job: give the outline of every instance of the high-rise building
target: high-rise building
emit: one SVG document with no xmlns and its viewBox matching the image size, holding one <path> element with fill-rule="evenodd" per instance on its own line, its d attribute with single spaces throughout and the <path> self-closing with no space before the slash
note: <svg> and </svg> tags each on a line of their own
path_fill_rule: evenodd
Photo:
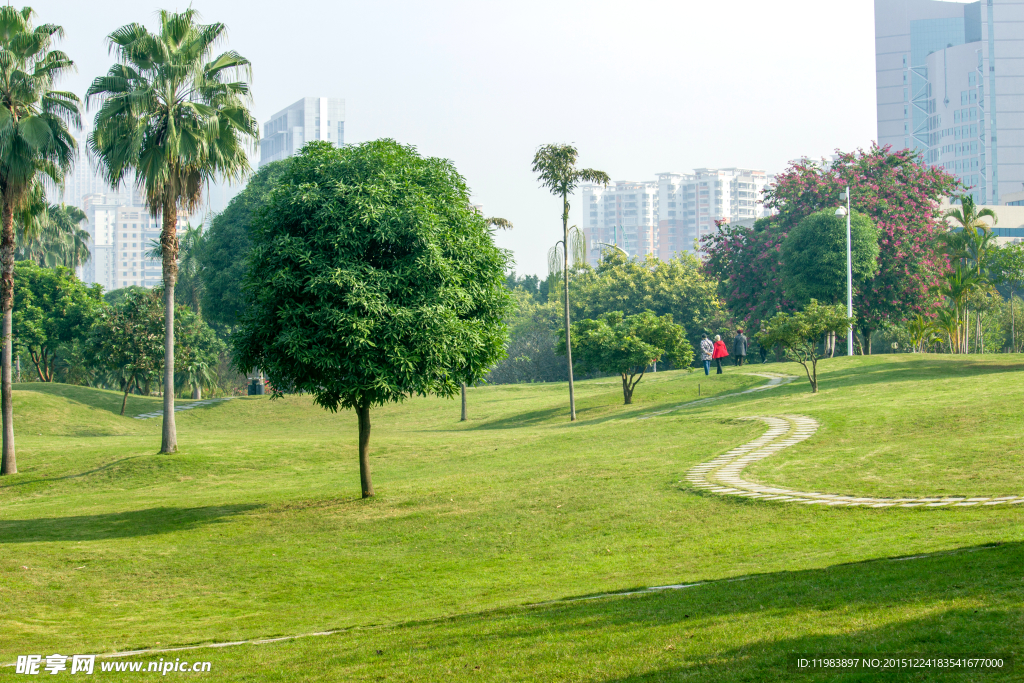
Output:
<svg viewBox="0 0 1024 683">
<path fill-rule="evenodd" d="M 875 0 L 877 116 L 879 144 L 919 150 L 928 165 L 944 168 L 970 187 L 977 203 L 998 205 L 1003 194 L 1019 192 L 1024 182 L 1024 42 L 1019 38 L 1024 24 L 1024 0 L 987 0 L 965 3 L 930 0 Z"/>
<path fill-rule="evenodd" d="M 658 184 L 654 182 L 617 181 L 607 187 L 598 185 L 586 185 L 582 187 L 582 200 L 584 212 L 583 231 L 587 241 L 588 261 L 594 266 L 599 260 L 602 249 L 607 248 L 598 243 L 615 245 L 632 256 L 644 257 L 648 254 L 657 254 L 658 194 Z"/>
<path fill-rule="evenodd" d="M 90 235 L 90 258 L 83 268 L 82 277 L 83 282 L 101 284 L 106 292 L 133 285 L 150 288 L 162 285 L 162 260 L 146 255 L 158 244 L 162 227 L 161 218 L 152 216 L 147 208 L 138 206 L 125 206 L 117 203 L 116 195 L 93 194 L 84 197 L 83 204 L 87 219 L 86 229 Z M 177 227 L 180 232 L 186 226 L 191 218 L 186 215 L 179 215 Z"/>
<path fill-rule="evenodd" d="M 696 240 L 714 231 L 716 221 L 725 220 L 730 222 L 751 221 L 766 215 L 762 200 L 762 194 L 771 177 L 764 171 L 736 168 L 713 169 L 700 167 L 691 174 L 659 173 L 660 216 L 658 221 L 659 241 L 659 258 L 665 260 L 682 251 L 694 251 Z"/>
<path fill-rule="evenodd" d="M 344 144 L 345 100 L 337 98 L 320 98 L 306 97 L 272 116 L 269 122 L 265 123 L 263 137 L 260 141 L 260 166 L 289 157 L 295 154 L 308 142 L 319 140 L 327 141 L 339 147 Z"/>
<path fill-rule="evenodd" d="M 700 168 L 689 174 L 659 173 L 655 182 L 633 182 L 619 181 L 610 186 L 588 185 L 582 187 L 583 224 L 588 246 L 588 261 L 595 266 L 600 259 L 602 250 L 608 248 L 601 243 L 615 245 L 632 257 L 644 257 L 650 253 L 665 261 L 677 253 L 695 250 L 695 240 L 716 230 L 715 221 L 724 219 L 731 222 L 754 219 L 767 215 L 762 202 L 762 192 L 772 178 L 765 171 L 735 168 L 716 169 Z"/>
</svg>

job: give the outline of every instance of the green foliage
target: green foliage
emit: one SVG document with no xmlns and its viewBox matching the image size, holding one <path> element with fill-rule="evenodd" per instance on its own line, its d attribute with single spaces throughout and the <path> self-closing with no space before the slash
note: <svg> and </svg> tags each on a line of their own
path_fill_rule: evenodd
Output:
<svg viewBox="0 0 1024 683">
<path fill-rule="evenodd" d="M 225 210 L 214 217 L 204 238 L 205 243 L 200 255 L 203 290 L 202 303 L 204 317 L 214 323 L 230 326 L 235 325 L 241 312 L 243 303 L 242 283 L 246 268 L 245 263 L 251 248 L 250 227 L 257 214 L 269 201 L 271 193 L 287 170 L 291 159 L 287 159 L 265 165 L 252 175 L 244 189 L 230 201 Z"/>
<path fill-rule="evenodd" d="M 143 292 L 128 291 L 119 304 L 103 308 L 91 331 L 90 344 L 96 364 L 107 371 L 108 375 L 126 396 L 133 388 L 155 381 L 163 365 L 164 355 L 163 337 L 164 333 L 164 318 L 161 292 L 157 290 L 147 290 Z"/>
<path fill-rule="evenodd" d="M 130 285 L 126 287 L 112 290 L 103 294 L 103 298 L 107 304 L 113 305 L 117 305 L 123 302 L 129 293 L 133 293 L 139 295 L 143 295 L 149 292 L 149 289 L 136 285 Z"/>
<path fill-rule="evenodd" d="M 188 308 L 180 306 L 175 314 L 176 335 L 175 390 L 188 389 L 199 395 L 201 389 L 216 387 L 218 380 L 217 367 L 220 357 L 226 350 L 226 346 L 203 320 L 201 316 Z"/>
<path fill-rule="evenodd" d="M 104 306 L 99 285 L 86 286 L 76 278 L 73 271 L 65 267 L 43 268 L 29 260 L 16 263 L 14 279 L 14 290 L 18 305 L 13 312 L 13 327 L 14 345 L 17 352 L 26 354 L 34 365 L 39 381 L 53 381 L 59 362 L 61 346 L 82 343 L 87 339 L 90 328 Z"/>
<path fill-rule="evenodd" d="M 563 315 L 561 304 L 556 301 L 539 302 L 526 290 L 520 287 L 512 292 L 517 306 L 506 318 L 509 337 L 506 356 L 497 363 L 486 376 L 487 383 L 500 384 L 535 382 L 558 382 L 567 381 L 567 370 L 563 354 L 559 355 L 556 348 Z"/>
<path fill-rule="evenodd" d="M 620 312 L 604 313 L 599 318 L 576 321 L 572 326 L 572 348 L 574 364 L 578 364 L 584 371 L 591 370 L 617 374 L 621 377 L 625 404 L 631 404 L 633 392 L 648 367 L 664 358 L 678 368 L 687 367 L 693 362 L 694 350 L 686 339 L 684 327 L 674 323 L 670 313 L 659 317 L 649 310 L 636 315 L 625 316 Z M 565 341 L 563 332 L 561 342 Z"/>
<path fill-rule="evenodd" d="M 1011 293 L 1019 291 L 1021 284 L 1024 280 L 1024 244 L 1017 243 L 995 248 L 991 254 L 991 278 L 995 284 L 1007 287 Z"/>
<path fill-rule="evenodd" d="M 687 331 L 690 344 L 696 346 L 703 331 L 715 331 L 726 327 L 727 319 L 717 292 L 717 283 L 702 274 L 700 260 L 688 253 L 678 254 L 668 261 L 661 261 L 651 255 L 645 260 L 628 259 L 619 252 L 609 250 L 596 269 L 584 268 L 570 279 L 570 300 L 573 319 L 595 319 L 604 313 L 619 311 L 626 315 L 635 315 L 648 310 L 659 316 L 669 314 Z"/>
<path fill-rule="evenodd" d="M 90 254 L 88 249 L 89 233 L 79 226 L 87 219 L 85 212 L 76 207 L 63 204 L 47 206 L 43 201 L 32 201 L 21 213 L 17 247 L 15 257 L 19 260 L 30 260 L 47 267 L 63 266 L 73 269 L 83 265 L 88 261 Z"/>
<path fill-rule="evenodd" d="M 74 93 L 53 90 L 58 79 L 74 70 L 75 65 L 65 53 L 51 49 L 54 38 L 63 38 L 64 32 L 60 26 L 49 24 L 33 26 L 34 11 L 28 7 L 18 10 L 9 5 L 0 8 L 0 192 L 6 207 L 12 210 L 20 209 L 26 195 L 42 174 L 60 186 L 63 176 L 72 166 L 78 148 L 69 128 L 80 126 L 79 99 Z"/>
<path fill-rule="evenodd" d="M 855 318 L 847 318 L 845 305 L 822 305 L 812 298 L 802 311 L 790 314 L 780 312 L 767 321 L 762 321 L 761 328 L 756 337 L 759 343 L 765 347 L 782 346 L 790 358 L 800 363 L 804 367 L 814 394 L 818 389 L 816 369 L 819 358 L 818 345 L 824 335 L 831 332 L 839 333 L 844 332 L 855 322 Z"/>
<path fill-rule="evenodd" d="M 466 184 L 447 160 L 420 157 L 415 150 L 387 139 L 338 149 L 326 143 L 310 143 L 292 160 L 266 210 L 255 220 L 251 255 L 245 285 L 248 302 L 232 340 L 239 370 L 262 369 L 276 390 L 308 390 L 325 409 L 359 408 L 399 401 L 413 394 L 453 397 L 461 384 L 477 382 L 504 353 L 505 317 L 512 305 L 504 281 L 509 254 L 495 247 L 484 218 L 471 208 Z"/>
<path fill-rule="evenodd" d="M 804 305 L 811 299 L 833 304 L 845 301 L 847 290 L 847 259 L 846 218 L 835 214 L 834 209 L 823 209 L 800 220 L 787 235 L 782 245 L 783 274 L 786 291 L 798 305 Z M 879 232 L 867 215 L 853 210 L 851 218 L 851 236 L 854 288 L 875 276 L 878 270 Z"/>
</svg>

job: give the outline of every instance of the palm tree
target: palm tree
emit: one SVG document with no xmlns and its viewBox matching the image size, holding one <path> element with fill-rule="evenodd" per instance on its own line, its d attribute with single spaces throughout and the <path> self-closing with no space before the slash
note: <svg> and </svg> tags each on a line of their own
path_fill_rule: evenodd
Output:
<svg viewBox="0 0 1024 683">
<path fill-rule="evenodd" d="M 570 333 L 570 309 L 568 285 L 569 275 L 570 240 L 568 220 L 570 208 L 569 195 L 573 193 L 581 182 L 601 183 L 605 185 L 610 184 L 610 177 L 602 171 L 591 169 L 576 169 L 578 151 L 574 146 L 565 144 L 548 144 L 540 147 L 534 157 L 532 170 L 539 175 L 541 186 L 547 188 L 553 195 L 561 197 L 563 205 L 562 217 L 563 229 L 562 251 L 563 261 L 564 317 L 566 351 L 568 370 L 570 409 L 570 421 L 576 421 Z"/>
<path fill-rule="evenodd" d="M 990 252 L 996 245 L 995 237 L 990 228 L 998 223 L 998 217 L 991 208 L 978 209 L 971 195 L 960 196 L 961 209 L 951 208 L 943 216 L 947 223 L 951 220 L 954 226 L 959 229 L 945 234 L 946 251 L 950 256 L 961 260 L 962 264 L 973 269 L 980 278 L 987 280 L 988 257 Z M 964 337 L 963 352 L 968 353 L 968 343 L 970 311 L 966 306 L 963 310 L 964 321 L 963 330 Z M 976 337 L 980 334 L 980 317 L 976 322 L 978 329 Z M 992 226 L 985 222 L 985 218 L 991 219 Z M 986 283 L 979 281 L 978 287 Z"/>
<path fill-rule="evenodd" d="M 952 313 L 955 317 L 957 329 L 956 342 L 951 339 L 951 353 L 967 353 L 967 338 L 966 333 L 967 317 L 967 306 L 970 294 L 985 284 L 986 280 L 972 271 L 963 267 L 960 263 L 956 263 L 953 271 L 939 287 L 939 292 L 948 299 Z"/>
<path fill-rule="evenodd" d="M 0 8 L 0 200 L 2 204 L 2 233 L 0 237 L 0 261 L 2 268 L 0 283 L 0 305 L 2 309 L 2 369 L 0 373 L 0 409 L 3 426 L 0 474 L 16 474 L 11 383 L 13 285 L 15 239 L 15 214 L 24 208 L 27 198 L 43 175 L 59 186 L 75 160 L 78 146 L 69 129 L 80 126 L 79 99 L 74 94 L 53 89 L 57 80 L 75 66 L 65 53 L 51 49 L 54 38 L 63 38 L 63 28 L 50 24 L 33 27 L 34 11 L 28 7 L 18 10 L 8 5 Z"/>
<path fill-rule="evenodd" d="M 178 264 L 178 281 L 176 287 L 176 294 L 180 300 L 192 308 L 195 313 L 201 316 L 201 303 L 203 291 L 201 252 L 205 246 L 205 235 L 202 225 L 193 226 L 189 222 L 184 228 L 179 241 Z M 157 259 L 162 258 L 162 248 L 159 241 L 153 239 L 150 250 L 146 252 L 147 257 Z"/>
<path fill-rule="evenodd" d="M 917 315 L 909 321 L 907 328 L 915 352 L 921 353 L 926 352 L 928 347 L 936 338 L 935 333 L 937 328 L 936 322 L 927 318 L 920 314 Z"/>
<path fill-rule="evenodd" d="M 179 209 L 191 213 L 201 205 L 203 187 L 218 176 L 237 181 L 250 170 L 245 147 L 256 140 L 259 127 L 247 107 L 250 100 L 250 61 L 231 50 L 212 58 L 214 46 L 224 39 L 226 28 L 222 23 L 202 25 L 196 12 L 190 8 L 181 13 L 159 12 L 159 33 L 151 33 L 140 24 L 126 25 L 109 35 L 109 44 L 119 60 L 105 75 L 94 80 L 87 93 L 87 101 L 96 98 L 102 102 L 88 141 L 90 150 L 101 160 L 108 183 L 116 187 L 133 174 L 152 214 L 163 216 L 161 237 L 165 319 L 164 405 L 161 453 L 172 453 L 177 449 L 174 416 L 174 308 L 179 249 L 177 226 Z"/>
<path fill-rule="evenodd" d="M 960 339 L 959 330 L 960 322 L 956 311 L 949 308 L 943 308 L 938 311 L 935 323 L 935 329 L 946 334 L 949 342 L 950 353 L 955 353 Z"/>
<path fill-rule="evenodd" d="M 48 206 L 44 203 L 37 208 L 30 200 L 30 208 L 19 218 L 20 228 L 17 242 L 16 259 L 21 260 L 31 260 L 43 267 L 54 267 L 60 265 L 73 269 L 84 264 L 90 256 L 88 245 L 90 237 L 87 231 L 78 226 L 87 219 L 86 214 L 79 208 L 62 204 Z"/>
</svg>

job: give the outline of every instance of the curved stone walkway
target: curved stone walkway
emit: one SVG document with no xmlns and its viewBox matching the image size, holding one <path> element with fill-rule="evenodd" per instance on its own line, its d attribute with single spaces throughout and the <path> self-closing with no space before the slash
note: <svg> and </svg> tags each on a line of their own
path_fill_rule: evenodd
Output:
<svg viewBox="0 0 1024 683">
<path fill-rule="evenodd" d="M 196 402 L 173 407 L 175 412 L 179 412 L 223 401 L 231 400 L 237 397 L 222 397 L 218 398 L 194 401 Z M 149 419 L 163 416 L 163 409 L 157 411 L 134 416 L 135 419 Z"/>
<path fill-rule="evenodd" d="M 686 479 L 693 486 L 716 494 L 811 505 L 884 507 L 954 507 L 1016 505 L 1024 503 L 1024 496 L 981 497 L 943 496 L 892 498 L 882 498 L 798 491 L 782 487 L 767 486 L 745 480 L 741 473 L 747 465 L 777 453 L 786 448 L 806 440 L 815 434 L 819 427 L 818 422 L 810 417 L 798 415 L 760 416 L 738 418 L 748 420 L 760 420 L 769 426 L 763 435 L 712 460 L 697 465 L 688 472 Z"/>
</svg>

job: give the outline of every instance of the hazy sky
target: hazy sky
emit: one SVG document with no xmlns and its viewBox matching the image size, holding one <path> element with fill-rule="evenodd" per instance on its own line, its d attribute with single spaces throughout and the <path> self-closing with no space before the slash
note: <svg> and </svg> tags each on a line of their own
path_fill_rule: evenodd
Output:
<svg viewBox="0 0 1024 683">
<path fill-rule="evenodd" d="M 319 0 L 194 0 L 204 20 L 227 23 L 230 46 L 253 61 L 254 112 L 261 123 L 302 96 L 337 96 L 346 99 L 346 143 L 388 137 L 418 147 L 423 154 L 452 158 L 487 214 L 512 220 L 515 230 L 498 236 L 499 244 L 514 251 L 519 273 L 545 273 L 546 251 L 560 236 L 560 202 L 540 188 L 530 170 L 533 152 L 544 142 L 572 142 L 581 150 L 581 164 L 606 171 L 613 179 L 650 180 L 658 172 L 734 166 L 780 171 L 790 159 L 868 145 L 876 137 L 872 1 L 833 2 L 818 0 L 713 0 L 702 2 L 622 2 L 559 0 L 509 2 L 436 0 L 430 2 Z M 68 33 L 61 46 L 80 67 L 65 86 L 83 95 L 88 83 L 111 64 L 104 37 L 120 25 L 139 21 L 154 29 L 157 9 L 184 9 L 188 4 L 151 4 L 153 0 L 36 0 L 37 21 L 61 24 Z M 571 221 L 581 222 L 580 204 L 573 203 Z"/>
</svg>

